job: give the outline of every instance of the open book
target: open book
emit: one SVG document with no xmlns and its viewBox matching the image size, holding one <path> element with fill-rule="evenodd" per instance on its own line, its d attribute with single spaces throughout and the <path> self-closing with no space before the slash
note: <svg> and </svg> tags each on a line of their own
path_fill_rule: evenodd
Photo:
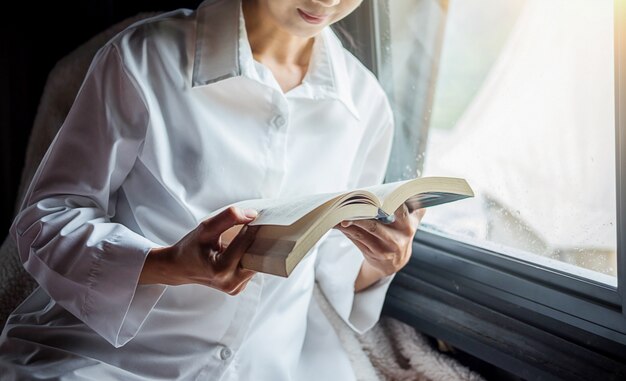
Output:
<svg viewBox="0 0 626 381">
<path fill-rule="evenodd" d="M 261 225 L 252 244 L 242 259 L 243 267 L 257 271 L 287 277 L 305 255 L 325 233 L 342 221 L 377 218 L 382 219 L 393 214 L 404 202 L 412 210 L 450 202 L 473 196 L 473 191 L 465 179 L 446 177 L 423 177 L 410 180 L 388 183 L 345 192 L 316 194 L 285 199 L 255 199 L 238 202 L 232 205 L 242 208 L 256 209 L 259 213 L 257 217 L 250 225 Z M 223 233 L 222 240 L 230 242 L 242 226 L 236 226 Z M 224 209 L 220 209 L 210 215 L 215 215 Z"/>
</svg>

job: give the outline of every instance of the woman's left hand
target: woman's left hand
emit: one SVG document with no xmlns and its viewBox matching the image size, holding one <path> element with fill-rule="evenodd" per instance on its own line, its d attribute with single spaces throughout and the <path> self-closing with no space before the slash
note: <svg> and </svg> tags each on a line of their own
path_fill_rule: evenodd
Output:
<svg viewBox="0 0 626 381">
<path fill-rule="evenodd" d="M 385 224 L 374 219 L 350 221 L 344 221 L 335 227 L 344 233 L 360 250 L 364 256 L 365 260 L 355 283 L 355 291 L 359 291 L 368 287 L 380 279 L 398 271 L 408 263 L 412 252 L 412 241 L 421 220 L 426 210 L 421 208 L 410 213 L 405 203 L 395 211 L 395 221 L 390 224 Z"/>
</svg>

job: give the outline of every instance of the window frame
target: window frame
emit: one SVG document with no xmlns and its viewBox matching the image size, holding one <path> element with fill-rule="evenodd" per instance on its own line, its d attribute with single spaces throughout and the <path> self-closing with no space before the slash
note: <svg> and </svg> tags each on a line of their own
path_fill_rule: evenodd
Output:
<svg viewBox="0 0 626 381">
<path fill-rule="evenodd" d="M 419 230 L 412 245 L 414 254 L 409 263 L 396 277 L 389 290 L 383 313 L 409 323 L 422 332 L 439 338 L 464 351 L 523 377 L 555 379 L 626 379 L 626 1 L 614 0 L 615 18 L 615 88 L 617 220 L 617 289 L 597 282 L 465 243 Z M 385 0 L 370 0 L 363 3 L 351 17 L 351 26 L 358 25 L 356 55 L 377 75 L 386 61 L 378 36 L 390 28 Z"/>
</svg>

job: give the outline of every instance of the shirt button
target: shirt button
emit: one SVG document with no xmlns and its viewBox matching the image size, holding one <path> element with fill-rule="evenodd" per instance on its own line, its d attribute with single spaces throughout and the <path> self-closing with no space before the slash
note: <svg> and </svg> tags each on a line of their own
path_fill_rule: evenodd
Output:
<svg viewBox="0 0 626 381">
<path fill-rule="evenodd" d="M 220 357 L 222 360 L 226 360 L 230 358 L 232 355 L 232 351 L 230 348 L 226 347 L 225 347 L 221 349 L 220 353 Z"/>
<path fill-rule="evenodd" d="M 274 122 L 277 127 L 282 127 L 285 125 L 286 121 L 284 117 L 282 115 L 278 115 L 275 119 Z"/>
</svg>

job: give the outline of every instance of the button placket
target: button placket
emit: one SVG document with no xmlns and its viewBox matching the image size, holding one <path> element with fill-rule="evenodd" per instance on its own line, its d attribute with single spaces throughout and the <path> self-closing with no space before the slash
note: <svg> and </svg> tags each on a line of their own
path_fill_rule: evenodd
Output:
<svg viewBox="0 0 626 381">
<path fill-rule="evenodd" d="M 289 123 L 289 110 L 290 106 L 287 100 L 283 94 L 277 91 L 272 93 L 272 104 L 271 109 L 273 114 L 268 122 L 270 128 L 268 131 L 270 149 L 266 157 L 268 166 L 266 170 L 266 174 L 261 188 L 263 197 L 275 197 L 279 194 L 284 178 L 285 172 L 284 155 L 286 140 L 286 136 Z"/>
<path fill-rule="evenodd" d="M 235 352 L 240 346 L 250 326 L 253 317 L 257 310 L 263 285 L 263 278 L 257 275 L 251 279 L 242 293 L 237 296 L 240 300 L 238 309 L 231 324 L 225 333 L 221 340 L 221 344 L 214 353 L 222 360 L 226 360 L 232 357 Z"/>
<path fill-rule="evenodd" d="M 279 114 L 274 118 L 274 124 L 275 126 L 280 128 L 285 126 L 286 122 L 286 118 L 283 115 Z"/>
<path fill-rule="evenodd" d="M 276 127 L 281 128 L 287 125 L 289 112 L 289 105 L 287 100 L 283 94 L 277 91 L 272 94 L 272 100 L 273 108 L 275 115 L 272 119 L 272 124 Z"/>
<path fill-rule="evenodd" d="M 220 359 L 225 361 L 226 360 L 230 359 L 233 354 L 232 350 L 228 347 L 222 347 L 219 353 L 219 355 Z"/>
</svg>

